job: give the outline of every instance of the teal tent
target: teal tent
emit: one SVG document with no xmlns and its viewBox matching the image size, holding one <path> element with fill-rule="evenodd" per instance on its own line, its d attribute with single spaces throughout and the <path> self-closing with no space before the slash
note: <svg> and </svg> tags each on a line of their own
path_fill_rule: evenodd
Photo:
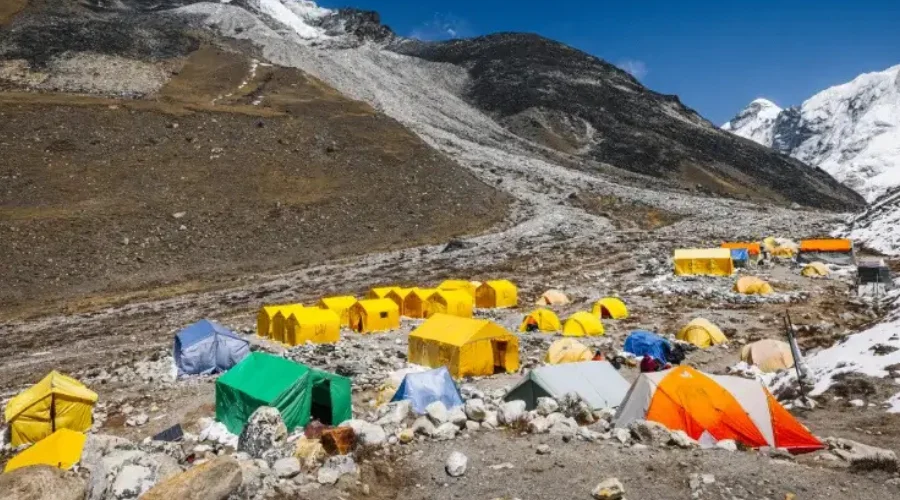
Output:
<svg viewBox="0 0 900 500">
<path fill-rule="evenodd" d="M 316 370 L 283 358 L 260 352 L 254 352 L 216 380 L 216 418 L 226 426 L 231 433 L 239 434 L 255 410 L 264 405 L 278 408 L 289 431 L 306 426 L 313 417 L 328 425 L 337 425 L 352 418 L 351 381 L 344 377 Z"/>
</svg>

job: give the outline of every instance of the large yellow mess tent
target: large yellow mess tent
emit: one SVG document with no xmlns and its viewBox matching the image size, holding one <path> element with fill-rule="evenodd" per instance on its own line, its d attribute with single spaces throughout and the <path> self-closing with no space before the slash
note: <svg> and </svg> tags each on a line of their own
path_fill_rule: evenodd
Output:
<svg viewBox="0 0 900 500">
<path fill-rule="evenodd" d="M 405 315 L 404 308 L 404 304 L 405 298 L 416 288 L 400 288 L 389 291 L 384 298 L 391 300 L 397 304 L 401 316 Z"/>
<path fill-rule="evenodd" d="M 408 362 L 434 368 L 445 366 L 455 378 L 492 375 L 498 373 L 511 373 L 517 371 L 519 366 L 518 338 L 500 326 L 489 321 L 458 317 L 442 314 L 437 314 L 431 317 L 409 335 Z"/>
<path fill-rule="evenodd" d="M 286 339 L 287 321 L 291 314 L 303 310 L 304 306 L 301 304 L 291 304 L 279 307 L 273 317 L 270 339 L 278 342 L 285 343 Z"/>
<path fill-rule="evenodd" d="M 351 307 L 350 312 L 350 328 L 360 333 L 370 333 L 394 329 L 400 327 L 400 318 L 399 309 L 395 303 L 388 299 L 366 299 L 358 302 Z"/>
<path fill-rule="evenodd" d="M 801 274 L 806 277 L 825 277 L 829 275 L 830 271 L 826 265 L 820 262 L 813 262 L 805 265 L 801 270 Z"/>
<path fill-rule="evenodd" d="M 556 364 L 573 363 L 585 361 L 591 361 L 593 358 L 593 353 L 588 347 L 572 338 L 564 338 L 556 341 L 551 345 L 545 357 L 545 361 L 549 364 L 556 365 Z"/>
<path fill-rule="evenodd" d="M 595 303 L 592 309 L 593 314 L 603 319 L 613 319 L 618 320 L 627 318 L 629 314 L 626 305 L 621 299 L 613 297 L 608 297 L 602 299 Z"/>
<path fill-rule="evenodd" d="M 764 339 L 747 345 L 743 347 L 740 354 L 741 360 L 748 364 L 757 366 L 762 371 L 766 373 L 776 372 L 785 369 L 790 368 L 794 366 L 794 358 L 789 344 L 780 340 L 768 339 Z"/>
<path fill-rule="evenodd" d="M 340 341 L 340 317 L 331 310 L 315 308 L 305 308 L 297 310 L 290 315 L 286 322 L 285 338 L 284 343 L 290 346 L 296 346 L 309 342 L 321 344 L 326 343 L 334 343 Z"/>
<path fill-rule="evenodd" d="M 325 309 L 332 311 L 339 316 L 341 326 L 349 326 L 349 310 L 358 300 L 352 296 L 323 297 L 318 304 L 318 308 Z"/>
<path fill-rule="evenodd" d="M 5 408 L 5 419 L 10 428 L 11 442 L 13 447 L 40 441 L 60 429 L 68 429 L 78 432 L 88 431 L 92 424 L 92 410 L 98 396 L 79 381 L 53 370 L 39 382 L 11 399 Z"/>
<path fill-rule="evenodd" d="M 443 281 L 438 287 L 439 290 L 448 291 L 463 291 L 474 298 L 475 296 L 478 285 L 474 282 L 466 280 L 460 280 L 452 279 Z"/>
<path fill-rule="evenodd" d="M 268 338 L 272 337 L 274 328 L 274 319 L 280 308 L 285 306 L 279 305 L 274 305 L 272 306 L 265 306 L 260 309 L 257 316 L 257 336 L 264 338 Z"/>
<path fill-rule="evenodd" d="M 526 315 L 519 328 L 519 331 L 524 332 L 529 331 L 529 325 L 533 325 L 532 329 L 543 332 L 557 332 L 562 329 L 562 325 L 556 313 L 551 310 L 544 308 L 539 308 Z"/>
<path fill-rule="evenodd" d="M 563 327 L 563 335 L 569 337 L 573 336 L 577 337 L 586 336 L 598 336 L 604 334 L 604 327 L 599 317 L 590 313 L 582 311 L 583 312 L 577 312 L 568 318 Z"/>
<path fill-rule="evenodd" d="M 366 294 L 365 299 L 373 300 L 386 298 L 387 295 L 392 291 L 402 289 L 398 286 L 389 286 L 387 287 L 379 287 L 373 288 Z"/>
<path fill-rule="evenodd" d="M 405 298 L 402 310 L 402 314 L 410 318 L 424 318 L 426 310 L 426 301 L 439 290 L 435 289 L 428 289 L 416 288 L 409 293 Z"/>
<path fill-rule="evenodd" d="M 23 451 L 8 461 L 3 472 L 8 473 L 21 468 L 39 465 L 45 465 L 67 470 L 80 461 L 86 439 L 86 435 L 84 433 L 62 428 Z"/>
<path fill-rule="evenodd" d="M 691 343 L 701 348 L 705 348 L 727 342 L 727 339 L 722 331 L 715 325 L 711 322 L 703 318 L 698 318 L 693 320 L 680 330 L 676 336 L 677 339 Z"/>
<path fill-rule="evenodd" d="M 480 308 L 505 308 L 516 307 L 518 304 L 518 291 L 516 286 L 509 280 L 490 280 L 481 284 L 476 291 L 476 306 Z"/>
<path fill-rule="evenodd" d="M 474 297 L 463 290 L 439 290 L 427 299 L 425 305 L 425 317 L 428 318 L 436 314 L 445 314 L 462 317 L 472 317 L 474 306 Z"/>
<path fill-rule="evenodd" d="M 769 283 L 759 278 L 751 276 L 743 276 L 735 283 L 734 290 L 739 293 L 747 295 L 765 295 L 773 293 L 773 289 Z"/>
<path fill-rule="evenodd" d="M 675 274 L 680 276 L 691 275 L 730 276 L 734 271 L 734 266 L 730 250 L 725 248 L 715 248 L 713 249 L 677 249 L 674 253 Z"/>
</svg>

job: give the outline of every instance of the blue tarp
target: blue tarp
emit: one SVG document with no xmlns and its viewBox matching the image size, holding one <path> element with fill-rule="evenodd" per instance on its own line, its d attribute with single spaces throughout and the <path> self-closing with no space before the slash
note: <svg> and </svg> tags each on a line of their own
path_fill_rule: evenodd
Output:
<svg viewBox="0 0 900 500">
<path fill-rule="evenodd" d="M 731 257 L 733 261 L 738 262 L 746 262 L 750 260 L 749 253 L 748 249 L 731 249 Z"/>
<path fill-rule="evenodd" d="M 227 371 L 245 358 L 250 351 L 248 342 L 226 328 L 212 321 L 204 319 L 185 328 L 175 335 L 173 354 L 179 375 L 190 375 L 211 374 Z"/>
<path fill-rule="evenodd" d="M 418 414 L 424 414 L 427 406 L 436 401 L 441 401 L 448 409 L 461 406 L 463 402 L 456 386 L 446 366 L 427 371 L 407 374 L 391 401 L 410 400 L 413 410 Z"/>
<path fill-rule="evenodd" d="M 626 338 L 624 346 L 625 351 L 639 357 L 650 356 L 663 363 L 667 363 L 667 354 L 670 350 L 670 345 L 667 340 L 654 333 L 647 331 L 638 330 L 633 332 Z"/>
</svg>

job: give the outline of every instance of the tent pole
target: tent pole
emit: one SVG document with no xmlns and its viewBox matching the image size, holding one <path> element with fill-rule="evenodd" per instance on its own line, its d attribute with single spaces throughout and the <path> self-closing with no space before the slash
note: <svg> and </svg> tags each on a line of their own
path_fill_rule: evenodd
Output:
<svg viewBox="0 0 900 500">
<path fill-rule="evenodd" d="M 798 386 L 799 386 L 802 398 L 806 398 L 807 392 L 803 382 L 803 376 L 801 366 L 802 360 L 800 359 L 799 348 L 794 334 L 793 325 L 790 317 L 789 310 L 786 310 L 784 320 L 787 333 L 791 348 L 792 356 L 794 359 L 794 364 L 797 375 Z"/>
</svg>

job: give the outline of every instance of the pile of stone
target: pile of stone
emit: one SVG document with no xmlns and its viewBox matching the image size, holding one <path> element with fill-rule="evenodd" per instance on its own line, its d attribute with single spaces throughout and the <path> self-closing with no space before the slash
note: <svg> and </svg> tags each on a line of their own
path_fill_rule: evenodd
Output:
<svg viewBox="0 0 900 500">
<path fill-rule="evenodd" d="M 807 291 L 778 292 L 765 295 L 746 295 L 733 291 L 734 279 L 702 276 L 680 277 L 672 275 L 670 271 L 666 276 L 661 276 L 649 283 L 641 285 L 629 290 L 629 294 L 646 296 L 681 297 L 690 297 L 716 304 L 732 304 L 751 305 L 758 304 L 799 303 L 808 301 L 811 294 Z"/>
</svg>

